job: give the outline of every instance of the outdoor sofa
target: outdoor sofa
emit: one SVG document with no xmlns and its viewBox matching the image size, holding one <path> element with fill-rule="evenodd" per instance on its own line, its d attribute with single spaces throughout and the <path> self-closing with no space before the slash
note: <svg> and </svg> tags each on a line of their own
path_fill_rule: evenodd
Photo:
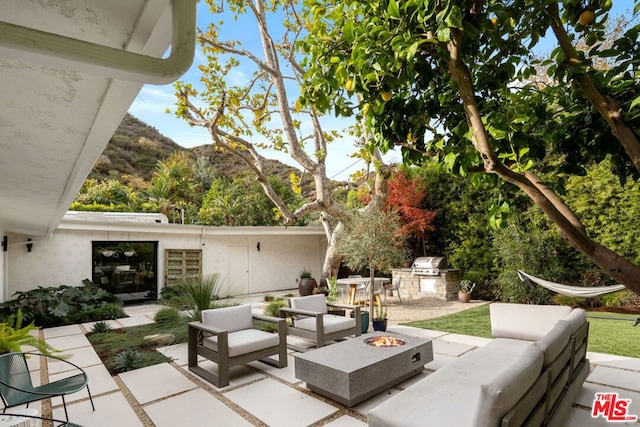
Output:
<svg viewBox="0 0 640 427">
<path fill-rule="evenodd" d="M 490 307 L 492 335 L 496 338 L 484 346 L 469 352 L 391 398 L 369 412 L 369 426 L 376 427 L 400 426 L 404 427 L 415 426 L 520 426 L 561 425 L 589 372 L 589 365 L 586 355 L 588 328 L 585 310 L 561 306 L 549 306 L 494 303 Z"/>
</svg>

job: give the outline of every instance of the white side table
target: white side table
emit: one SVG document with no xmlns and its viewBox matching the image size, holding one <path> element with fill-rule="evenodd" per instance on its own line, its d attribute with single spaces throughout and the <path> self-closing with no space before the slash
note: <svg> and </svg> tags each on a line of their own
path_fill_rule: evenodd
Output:
<svg viewBox="0 0 640 427">
<path fill-rule="evenodd" d="M 37 416 L 39 412 L 35 409 L 31 408 L 24 408 L 26 409 L 14 410 L 9 409 L 10 412 L 6 414 L 0 414 L 0 427 L 30 427 L 33 425 L 31 424 L 32 418 L 22 417 L 19 415 L 32 416 Z"/>
</svg>

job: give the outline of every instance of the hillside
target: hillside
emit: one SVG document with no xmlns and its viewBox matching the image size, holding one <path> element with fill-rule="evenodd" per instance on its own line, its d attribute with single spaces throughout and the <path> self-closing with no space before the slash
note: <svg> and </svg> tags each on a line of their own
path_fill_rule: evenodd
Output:
<svg viewBox="0 0 640 427">
<path fill-rule="evenodd" d="M 186 152 L 194 159 L 201 157 L 208 158 L 217 176 L 234 177 L 246 168 L 242 162 L 231 154 L 214 150 L 210 144 L 192 148 L 184 148 L 171 139 L 163 135 L 155 128 L 150 126 L 131 115 L 127 114 L 112 137 L 107 146 L 92 170 L 89 177 L 101 180 L 110 177 L 128 175 L 140 177 L 146 181 L 150 181 L 157 163 L 167 158 L 177 152 Z M 269 160 L 266 169 L 269 175 L 279 175 L 286 180 L 291 172 L 301 174 L 299 170 L 276 160 Z M 310 175 L 306 174 L 303 180 L 303 185 L 306 189 L 313 185 Z"/>
</svg>

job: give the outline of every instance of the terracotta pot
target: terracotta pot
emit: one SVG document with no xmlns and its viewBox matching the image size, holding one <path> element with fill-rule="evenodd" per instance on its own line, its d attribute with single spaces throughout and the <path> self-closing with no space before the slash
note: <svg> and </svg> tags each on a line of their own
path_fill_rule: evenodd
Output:
<svg viewBox="0 0 640 427">
<path fill-rule="evenodd" d="M 313 278 L 301 278 L 299 281 L 299 286 L 298 284 L 299 292 L 300 296 L 306 296 L 311 295 L 313 294 L 313 290 L 316 288 L 317 284 L 316 280 Z"/>
<path fill-rule="evenodd" d="M 459 291 L 458 293 L 458 297 L 459 301 L 464 302 L 462 303 L 467 303 L 471 301 L 472 297 L 471 293 L 468 293 L 463 291 Z"/>
</svg>

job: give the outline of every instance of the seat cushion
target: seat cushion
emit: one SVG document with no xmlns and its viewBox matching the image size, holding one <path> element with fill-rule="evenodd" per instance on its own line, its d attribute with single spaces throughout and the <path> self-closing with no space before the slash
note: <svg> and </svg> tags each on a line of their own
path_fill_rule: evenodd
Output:
<svg viewBox="0 0 640 427">
<path fill-rule="evenodd" d="M 584 309 L 579 308 L 575 308 L 565 320 L 571 325 L 571 329 L 572 335 L 576 333 L 586 322 L 586 313 Z"/>
<path fill-rule="evenodd" d="M 325 334 L 348 330 L 349 329 L 354 329 L 356 325 L 356 320 L 352 318 L 348 318 L 343 316 L 331 315 L 325 314 L 323 317 L 323 325 Z M 295 327 L 316 332 L 316 317 L 307 317 L 301 319 L 295 320 Z"/>
<path fill-rule="evenodd" d="M 310 311 L 317 313 L 327 313 L 327 303 L 326 298 L 324 294 L 320 294 L 316 295 L 312 295 L 303 297 L 293 298 L 290 299 L 290 304 L 291 308 L 296 309 Z"/>
<path fill-rule="evenodd" d="M 250 305 L 246 304 L 236 306 L 205 310 L 200 313 L 203 324 L 223 329 L 230 332 L 253 328 L 252 314 Z"/>
<path fill-rule="evenodd" d="M 233 357 L 272 347 L 279 345 L 279 335 L 254 329 L 245 329 L 228 334 L 229 352 L 229 356 Z M 217 336 L 211 336 L 203 339 L 203 345 L 211 350 L 218 351 L 218 341 Z"/>
</svg>

